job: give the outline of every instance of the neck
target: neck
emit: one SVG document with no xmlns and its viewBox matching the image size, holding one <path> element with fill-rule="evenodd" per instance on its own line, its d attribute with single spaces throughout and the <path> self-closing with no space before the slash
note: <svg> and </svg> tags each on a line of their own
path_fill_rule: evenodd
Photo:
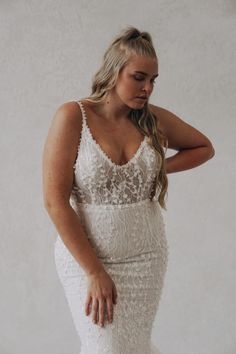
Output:
<svg viewBox="0 0 236 354">
<path fill-rule="evenodd" d="M 103 102 L 99 103 L 98 110 L 99 115 L 101 115 L 108 120 L 112 122 L 117 122 L 128 118 L 131 108 L 129 107 L 121 101 L 119 97 L 114 95 L 109 94 Z"/>
</svg>

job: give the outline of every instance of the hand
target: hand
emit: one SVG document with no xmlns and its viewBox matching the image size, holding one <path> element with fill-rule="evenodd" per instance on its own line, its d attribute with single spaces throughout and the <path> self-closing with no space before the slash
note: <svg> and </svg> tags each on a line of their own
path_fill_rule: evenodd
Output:
<svg viewBox="0 0 236 354">
<path fill-rule="evenodd" d="M 105 311 L 107 310 L 108 317 L 108 321 L 111 323 L 113 319 L 113 303 L 116 304 L 117 302 L 117 290 L 114 282 L 109 275 L 105 270 L 104 270 L 94 274 L 88 276 L 88 289 L 86 301 L 85 306 L 85 314 L 89 315 L 91 311 L 92 306 L 92 318 L 95 325 L 98 321 L 99 326 L 104 326 L 104 319 Z"/>
</svg>

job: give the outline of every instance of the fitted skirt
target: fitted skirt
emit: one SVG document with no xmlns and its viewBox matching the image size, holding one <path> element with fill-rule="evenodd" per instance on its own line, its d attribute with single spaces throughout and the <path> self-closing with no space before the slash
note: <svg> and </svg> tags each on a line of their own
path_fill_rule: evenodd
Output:
<svg viewBox="0 0 236 354">
<path fill-rule="evenodd" d="M 92 315 L 85 316 L 85 304 L 87 293 L 87 276 L 85 272 L 69 251 L 58 234 L 55 244 L 54 252 L 56 268 L 72 317 L 81 345 L 80 354 L 160 354 L 159 350 L 151 341 L 152 328 L 160 302 L 168 261 L 168 246 L 163 218 L 159 202 L 155 200 L 146 199 L 136 203 L 115 205 L 77 203 L 74 208 L 85 231 L 87 237 L 96 254 L 115 283 L 117 291 L 117 303 L 113 307 L 113 320 L 111 324 L 105 321 L 104 328 L 92 322 Z"/>
</svg>

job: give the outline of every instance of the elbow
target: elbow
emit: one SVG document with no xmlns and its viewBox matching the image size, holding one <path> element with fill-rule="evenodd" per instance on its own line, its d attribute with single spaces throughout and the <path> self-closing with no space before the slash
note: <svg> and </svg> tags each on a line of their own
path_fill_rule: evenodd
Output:
<svg viewBox="0 0 236 354">
<path fill-rule="evenodd" d="M 215 153 L 214 147 L 212 150 L 211 158 L 214 157 Z"/>
<path fill-rule="evenodd" d="M 47 211 L 51 209 L 54 205 L 55 206 L 56 203 L 55 198 L 53 198 L 47 194 L 46 196 L 44 193 L 43 199 L 43 203 L 44 207 Z"/>
<path fill-rule="evenodd" d="M 52 209 L 56 207 L 56 204 L 50 200 L 46 199 L 48 200 L 44 200 L 44 209 L 46 210 L 49 215 L 50 215 L 50 214 L 52 210 Z"/>
<path fill-rule="evenodd" d="M 60 210 L 64 207 L 66 207 L 70 205 L 69 200 L 63 199 L 58 199 L 56 198 L 52 199 L 47 198 L 45 199 L 44 200 L 44 207 L 49 214 L 54 210 Z"/>
<path fill-rule="evenodd" d="M 208 158 L 210 159 L 214 157 L 215 155 L 215 150 L 212 144 L 211 143 L 207 145 L 208 154 Z"/>
<path fill-rule="evenodd" d="M 47 200 L 44 199 L 44 203 L 43 206 L 44 204 L 44 209 L 48 210 L 46 211 L 50 210 L 50 209 L 52 205 L 51 201 Z"/>
</svg>

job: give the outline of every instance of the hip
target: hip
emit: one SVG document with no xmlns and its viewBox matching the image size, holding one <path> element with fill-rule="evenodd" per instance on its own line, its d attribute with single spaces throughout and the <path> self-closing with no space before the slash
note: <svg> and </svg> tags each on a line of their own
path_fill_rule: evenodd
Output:
<svg viewBox="0 0 236 354">
<path fill-rule="evenodd" d="M 114 205 L 77 204 L 75 210 L 80 220 L 86 236 L 99 259 L 105 264 L 132 264 L 132 262 L 147 263 L 152 262 L 166 262 L 168 255 L 168 246 L 165 229 L 165 225 L 160 207 L 158 201 L 152 201 L 146 199 L 139 202 L 130 204 Z M 78 267 L 78 264 L 64 244 L 59 234 L 55 244 L 55 259 L 61 264 L 67 264 L 67 269 Z"/>
<path fill-rule="evenodd" d="M 165 247 L 168 247 L 166 238 L 165 225 L 160 206 L 157 200 L 151 201 L 149 198 L 136 203 L 116 205 L 107 204 L 98 205 L 92 204 L 78 203 L 75 210 L 85 231 L 86 236 L 94 249 L 97 255 L 107 261 L 122 261 L 122 259 L 128 259 L 149 253 L 155 257 L 160 248 L 164 251 Z"/>
</svg>

